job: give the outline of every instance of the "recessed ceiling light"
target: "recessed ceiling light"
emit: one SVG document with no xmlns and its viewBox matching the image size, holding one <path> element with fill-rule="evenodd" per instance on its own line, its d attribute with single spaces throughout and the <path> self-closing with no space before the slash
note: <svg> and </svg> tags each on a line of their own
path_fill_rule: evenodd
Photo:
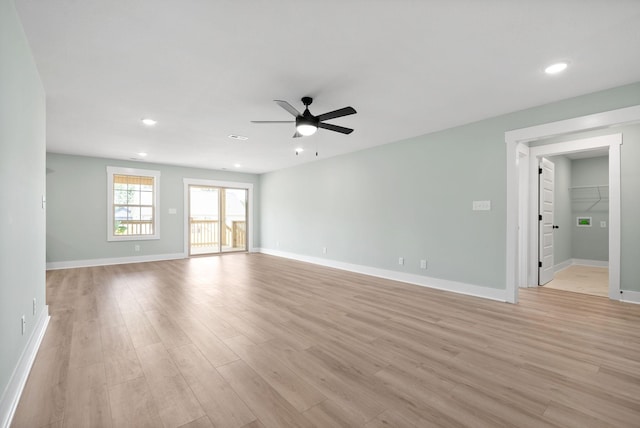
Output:
<svg viewBox="0 0 640 428">
<path fill-rule="evenodd" d="M 232 139 L 240 140 L 245 141 L 243 140 L 248 140 L 248 137 L 234 134 L 230 134 L 232 135 L 227 136 Z"/>
<path fill-rule="evenodd" d="M 137 153 L 137 154 L 142 157 L 146 157 L 147 155 L 147 153 L 145 152 L 141 152 Z"/>
<path fill-rule="evenodd" d="M 234 165 L 235 168 L 240 168 L 241 166 L 242 165 L 237 163 L 235 164 Z"/>
<path fill-rule="evenodd" d="M 145 118 L 141 119 L 142 123 L 147 126 L 154 126 L 157 122 L 156 120 L 149 118 Z"/>
<path fill-rule="evenodd" d="M 568 66 L 569 65 L 565 62 L 560 62 L 551 65 L 545 68 L 545 73 L 550 74 L 556 74 L 561 72 L 565 70 Z"/>
</svg>

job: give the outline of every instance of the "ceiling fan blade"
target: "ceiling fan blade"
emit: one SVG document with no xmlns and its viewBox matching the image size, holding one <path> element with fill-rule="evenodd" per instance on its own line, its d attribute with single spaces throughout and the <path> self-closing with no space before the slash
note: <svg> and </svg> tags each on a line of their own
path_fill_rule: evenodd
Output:
<svg viewBox="0 0 640 428">
<path fill-rule="evenodd" d="M 301 116 L 301 113 L 296 110 L 298 109 L 295 108 L 290 104 L 286 101 L 280 100 L 274 100 L 279 106 L 286 110 L 292 115 L 295 117 Z"/>
<path fill-rule="evenodd" d="M 295 123 L 295 121 L 251 121 L 251 123 L 257 123 L 261 124 L 270 123 Z"/>
<path fill-rule="evenodd" d="M 331 124 L 323 123 L 322 122 L 318 124 L 318 127 L 321 128 L 341 133 L 345 134 L 349 134 L 353 132 L 354 131 L 353 129 L 335 125 Z"/>
<path fill-rule="evenodd" d="M 352 107 L 346 107 L 337 110 L 322 114 L 317 116 L 318 120 L 323 121 L 345 116 L 357 113 L 355 109 Z"/>
<path fill-rule="evenodd" d="M 301 135 L 297 130 L 293 136 L 293 138 L 298 138 L 302 137 L 302 133 Z"/>
</svg>

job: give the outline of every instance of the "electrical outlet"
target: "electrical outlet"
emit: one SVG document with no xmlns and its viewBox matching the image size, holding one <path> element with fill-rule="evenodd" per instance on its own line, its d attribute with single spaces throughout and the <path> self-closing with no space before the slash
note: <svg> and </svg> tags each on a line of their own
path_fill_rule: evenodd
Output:
<svg viewBox="0 0 640 428">
<path fill-rule="evenodd" d="M 26 326 L 26 321 L 25 316 L 24 314 L 21 318 L 21 334 L 23 335 L 25 334 Z"/>
<path fill-rule="evenodd" d="M 600 221 L 600 227 L 602 228 L 606 228 L 606 221 Z"/>
<path fill-rule="evenodd" d="M 404 265 L 404 259 L 403 257 L 399 257 L 398 262 L 399 265 Z"/>
<path fill-rule="evenodd" d="M 36 315 L 37 304 L 36 299 L 35 297 L 33 300 L 33 315 Z"/>
<path fill-rule="evenodd" d="M 278 248 L 280 246 L 280 242 L 278 241 L 276 241 L 276 247 Z"/>
<path fill-rule="evenodd" d="M 322 249 L 322 253 L 325 254 L 327 253 L 327 247 L 323 247 Z"/>
<path fill-rule="evenodd" d="M 425 259 L 421 260 L 420 261 L 420 268 L 423 269 L 427 269 L 427 260 L 423 260 Z"/>
<path fill-rule="evenodd" d="M 141 245 L 135 245 L 134 248 L 135 251 L 138 252 L 139 252 L 141 247 L 139 246 Z"/>
</svg>

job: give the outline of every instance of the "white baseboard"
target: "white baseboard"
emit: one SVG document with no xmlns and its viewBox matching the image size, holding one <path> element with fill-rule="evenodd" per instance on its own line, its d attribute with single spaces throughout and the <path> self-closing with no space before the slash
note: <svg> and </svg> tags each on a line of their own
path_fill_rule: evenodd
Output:
<svg viewBox="0 0 640 428">
<path fill-rule="evenodd" d="M 168 254 L 163 254 L 125 257 L 109 258 L 93 259 L 57 262 L 46 262 L 46 269 L 51 270 L 85 267 L 99 266 L 136 263 L 181 259 L 188 257 L 183 253 L 172 253 Z"/>
<path fill-rule="evenodd" d="M 573 259 L 569 259 L 565 261 L 554 266 L 554 273 L 557 273 L 567 268 L 573 264 Z"/>
<path fill-rule="evenodd" d="M 296 260 L 324 266 L 368 275 L 442 290 L 505 302 L 507 301 L 506 290 L 502 289 L 497 289 L 459 282 L 406 273 L 337 261 L 323 258 L 302 255 L 259 247 L 258 251 L 265 254 Z"/>
<path fill-rule="evenodd" d="M 571 259 L 573 265 L 578 265 L 594 267 L 609 267 L 609 262 L 607 261 L 592 260 L 586 259 Z"/>
<path fill-rule="evenodd" d="M 621 294 L 620 301 L 630 303 L 640 304 L 640 292 L 637 291 L 621 290 Z"/>
<path fill-rule="evenodd" d="M 0 427 L 4 428 L 8 428 L 11 423 L 19 402 L 20 398 L 41 343 L 47 328 L 50 318 L 48 311 L 48 306 L 44 306 L 41 312 L 25 348 L 14 370 L 7 386 L 0 399 Z"/>
</svg>

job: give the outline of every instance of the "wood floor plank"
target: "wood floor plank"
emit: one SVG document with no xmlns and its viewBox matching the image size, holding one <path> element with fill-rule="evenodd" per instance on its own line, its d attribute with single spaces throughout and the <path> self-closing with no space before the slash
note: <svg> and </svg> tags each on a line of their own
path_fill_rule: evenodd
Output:
<svg viewBox="0 0 640 428">
<path fill-rule="evenodd" d="M 356 414 L 361 424 L 368 421 L 384 411 L 384 406 L 376 400 L 376 394 L 365 388 L 360 389 L 344 378 L 343 374 L 339 371 L 333 371 L 303 351 L 286 350 L 276 341 L 271 341 L 261 345 L 264 352 L 280 359 L 284 362 L 289 363 L 289 367 L 300 377 L 312 385 L 325 396 L 331 399 L 344 408 Z"/>
<path fill-rule="evenodd" d="M 145 316 L 167 349 L 191 343 L 190 339 L 187 336 L 168 316 L 161 312 L 160 312 L 154 310 L 145 312 Z"/>
<path fill-rule="evenodd" d="M 358 414 L 343 408 L 330 399 L 327 399 L 304 412 L 305 417 L 311 421 L 313 425 L 319 428 L 325 427 L 348 428 L 358 426 L 362 426 L 366 422 Z"/>
<path fill-rule="evenodd" d="M 197 346 L 200 351 L 214 367 L 220 366 L 236 360 L 239 358 L 227 345 L 201 323 L 197 320 L 189 317 L 181 318 L 175 318 L 175 322 L 179 325 L 189 338 L 193 344 Z"/>
<path fill-rule="evenodd" d="M 544 414 L 546 418 L 554 422 L 559 426 L 569 428 L 573 427 L 578 428 L 613 428 L 619 425 L 614 423 L 612 424 L 598 418 L 591 416 L 572 408 L 563 405 L 554 401 L 551 401 Z"/>
<path fill-rule="evenodd" d="M 312 427 L 311 423 L 283 398 L 266 382 L 241 359 L 218 368 L 218 370 L 266 427 Z"/>
<path fill-rule="evenodd" d="M 162 421 L 159 416 L 159 412 L 149 388 L 145 377 L 142 376 L 135 379 L 124 382 L 114 386 L 109 389 L 110 404 L 112 418 L 114 427 L 130 428 L 154 428 L 162 425 Z"/>
<path fill-rule="evenodd" d="M 100 331 L 102 340 L 106 376 L 108 385 L 113 385 L 137 378 L 143 375 L 136 353 L 127 328 L 123 323 L 103 326 Z"/>
<path fill-rule="evenodd" d="M 99 322 L 95 319 L 87 321 L 74 321 L 71 339 L 70 368 L 81 367 L 103 362 L 103 355 L 101 339 L 99 332 Z"/>
<path fill-rule="evenodd" d="M 12 423 L 13 427 L 27 428 L 44 426 L 58 422 L 62 423 L 67 386 L 70 346 L 59 345 L 55 347 L 47 347 L 39 351 L 24 389 Z M 34 411 L 35 407 L 39 411 Z M 66 335 L 70 338 L 71 334 Z"/>
<path fill-rule="evenodd" d="M 51 318 L 11 426 L 33 428 L 71 426 L 224 426 L 254 428 L 282 426 L 350 427 L 381 426 L 493 427 L 507 426 L 552 427 L 593 426 L 638 427 L 640 408 L 640 306 L 543 287 L 520 290 L 520 304 L 511 305 L 260 254 L 229 254 L 222 256 L 156 262 L 47 271 L 47 301 Z"/>
<path fill-rule="evenodd" d="M 236 393 L 202 354 L 195 345 L 190 344 L 179 347 L 173 348 L 168 351 L 176 365 L 180 371 L 214 426 L 231 428 L 243 426 L 257 419 Z"/>
<path fill-rule="evenodd" d="M 207 416 L 202 417 L 183 425 L 179 427 L 181 428 L 214 428 L 214 426 L 211 422 L 209 418 Z"/>
<path fill-rule="evenodd" d="M 387 410 L 365 425 L 365 428 L 386 428 L 390 427 L 399 428 L 410 428 L 415 427 L 415 424 L 411 421 L 403 416 L 401 412 L 393 410 Z"/>
<path fill-rule="evenodd" d="M 245 337 L 241 335 L 224 341 L 235 353 L 275 389 L 284 398 L 300 412 L 304 411 L 326 399 L 319 391 L 299 377 L 277 358 L 270 358 L 268 354 L 264 352 L 260 346 L 254 344 Z"/>
<path fill-rule="evenodd" d="M 258 420 L 256 420 L 242 427 L 243 428 L 265 428 L 263 424 Z"/>
<path fill-rule="evenodd" d="M 65 401 L 63 427 L 111 427 L 112 425 L 107 385 L 104 364 L 100 363 L 71 368 L 69 372 L 68 382 Z M 82 394 L 78 394 L 77 391 L 82 391 Z"/>
<path fill-rule="evenodd" d="M 139 348 L 160 342 L 160 339 L 156 332 L 151 325 L 143 312 L 123 312 L 122 315 L 129 333 L 130 337 L 135 348 Z"/>
<path fill-rule="evenodd" d="M 137 348 L 138 357 L 161 418 L 165 427 L 177 427 L 206 415 L 201 406 L 164 347 L 160 342 L 145 347 Z"/>
</svg>

